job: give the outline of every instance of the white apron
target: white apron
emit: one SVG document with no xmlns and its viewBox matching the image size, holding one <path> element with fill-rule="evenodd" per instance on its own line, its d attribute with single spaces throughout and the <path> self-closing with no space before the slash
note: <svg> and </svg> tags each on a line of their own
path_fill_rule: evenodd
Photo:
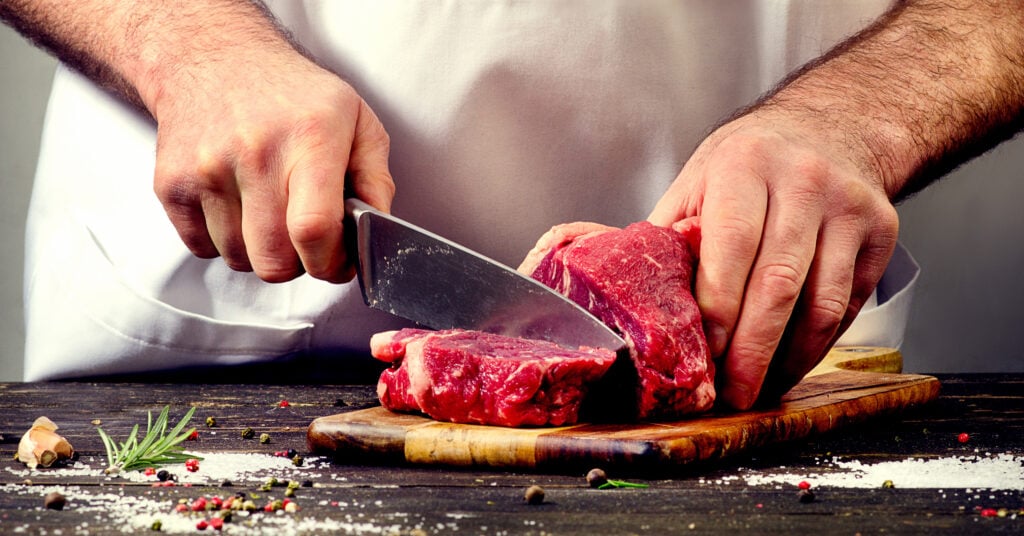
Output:
<svg viewBox="0 0 1024 536">
<path fill-rule="evenodd" d="M 362 2 L 280 0 L 270 6 L 308 49 L 353 85 L 379 115 L 392 138 L 391 169 L 398 185 L 394 213 L 514 267 L 550 225 L 586 219 L 617 226 L 644 219 L 709 128 L 772 86 L 790 70 L 868 23 L 885 9 L 887 1 L 704 1 L 416 2 L 405 0 Z M 61 69 L 54 82 L 27 229 L 25 298 L 27 330 L 25 380 L 34 380 L 171 370 L 203 366 L 281 361 L 300 356 L 321 356 L 316 365 L 326 378 L 354 367 L 365 358 L 371 333 L 401 325 L 401 321 L 363 306 L 356 284 L 332 285 L 305 276 L 285 284 L 267 284 L 251 274 L 230 271 L 221 260 L 195 259 L 182 244 L 153 193 L 155 126 L 73 73 Z M 889 343 L 903 335 L 888 328 Z"/>
</svg>

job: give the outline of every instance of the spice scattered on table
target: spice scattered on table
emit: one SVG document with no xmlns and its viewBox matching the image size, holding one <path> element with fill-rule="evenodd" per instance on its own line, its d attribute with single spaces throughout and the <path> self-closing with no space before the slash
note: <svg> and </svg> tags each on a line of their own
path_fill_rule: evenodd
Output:
<svg viewBox="0 0 1024 536">
<path fill-rule="evenodd" d="M 883 481 L 882 486 L 883 489 L 893 489 L 894 487 L 894 482 L 890 479 L 886 479 L 888 480 Z"/>
<path fill-rule="evenodd" d="M 805 481 L 800 481 L 798 484 L 798 488 L 802 490 L 805 490 L 810 489 L 811 486 L 809 482 Z"/>
<path fill-rule="evenodd" d="M 607 475 L 603 469 L 595 468 L 589 471 L 586 476 L 586 479 L 590 487 L 597 488 L 604 484 L 608 481 Z"/>
<path fill-rule="evenodd" d="M 282 408 L 286 408 L 290 406 L 290 404 L 287 399 L 283 399 L 279 402 L 278 406 Z"/>
<path fill-rule="evenodd" d="M 815 498 L 815 494 L 809 489 L 800 489 L 797 494 L 798 499 L 800 503 L 809 503 L 814 502 Z"/>
<path fill-rule="evenodd" d="M 524 500 L 530 505 L 538 505 L 543 503 L 545 498 L 545 491 L 541 486 L 535 485 L 531 485 L 526 490 L 524 494 Z"/>
<path fill-rule="evenodd" d="M 217 426 L 217 422 L 214 416 L 208 416 L 205 422 L 207 427 L 208 427 L 212 428 Z"/>
<path fill-rule="evenodd" d="M 269 444 L 271 441 L 271 436 L 267 433 L 262 433 L 259 438 L 259 442 L 262 444 Z"/>
<path fill-rule="evenodd" d="M 966 443 L 970 440 L 969 434 L 965 433 L 960 433 L 957 437 L 957 441 L 962 444 Z"/>
<path fill-rule="evenodd" d="M 44 498 L 44 508 L 52 510 L 62 510 L 66 504 L 66 497 L 59 492 L 55 491 L 47 494 Z"/>
<path fill-rule="evenodd" d="M 241 437 L 244 439 L 249 439 L 253 438 L 255 434 L 254 430 L 250 427 L 246 427 L 248 428 L 243 429 L 241 433 Z"/>
</svg>

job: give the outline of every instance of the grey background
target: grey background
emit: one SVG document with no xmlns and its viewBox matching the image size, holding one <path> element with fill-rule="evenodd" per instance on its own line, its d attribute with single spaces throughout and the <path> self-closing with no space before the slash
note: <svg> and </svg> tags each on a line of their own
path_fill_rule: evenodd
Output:
<svg viewBox="0 0 1024 536">
<path fill-rule="evenodd" d="M 995 372 L 1024 371 L 1024 359 L 1019 351 L 1024 341 L 1024 240 L 1024 210 L 1019 206 L 1024 198 L 1024 138 L 1006 143 L 900 206 L 901 238 L 923 267 L 903 349 L 907 372 Z M 56 61 L 29 45 L 12 30 L 0 24 L 0 247 L 0 382 L 21 380 L 24 329 L 21 291 L 24 221 L 34 172 L 41 124 Z"/>
</svg>

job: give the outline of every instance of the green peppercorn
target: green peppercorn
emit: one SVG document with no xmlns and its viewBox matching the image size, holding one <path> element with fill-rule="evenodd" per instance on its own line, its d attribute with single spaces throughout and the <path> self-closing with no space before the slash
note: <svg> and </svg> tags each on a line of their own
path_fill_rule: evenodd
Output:
<svg viewBox="0 0 1024 536">
<path fill-rule="evenodd" d="M 206 418 L 206 426 L 211 428 L 216 426 L 217 425 L 216 420 L 213 416 L 210 416 Z"/>
<path fill-rule="evenodd" d="M 262 444 L 267 444 L 271 442 L 271 438 L 269 434 L 266 433 L 262 433 L 259 438 L 259 442 Z"/>
<path fill-rule="evenodd" d="M 285 497 L 294 497 L 295 493 L 294 488 L 287 488 L 284 493 Z"/>
<path fill-rule="evenodd" d="M 255 433 L 253 429 L 249 427 L 246 427 L 241 433 L 241 437 L 244 439 L 250 439 L 254 437 Z"/>
<path fill-rule="evenodd" d="M 527 503 L 531 505 L 538 505 L 544 503 L 545 494 L 544 489 L 537 485 L 531 485 L 525 490 L 524 498 Z"/>
<path fill-rule="evenodd" d="M 250 500 L 243 501 L 241 508 L 248 512 L 252 512 L 257 510 L 257 507 L 254 501 Z"/>
<path fill-rule="evenodd" d="M 297 455 L 292 458 L 292 461 L 293 465 L 301 467 L 304 463 L 304 459 L 301 455 Z"/>
<path fill-rule="evenodd" d="M 260 488 L 261 491 L 267 492 L 271 491 L 272 487 L 272 485 L 268 482 L 269 483 L 264 483 Z"/>
<path fill-rule="evenodd" d="M 300 483 L 296 481 L 289 481 L 287 485 L 288 490 L 289 489 L 296 489 L 300 487 Z"/>
<path fill-rule="evenodd" d="M 158 519 L 153 521 L 150 528 L 154 531 L 161 531 L 162 527 L 162 522 Z"/>
<path fill-rule="evenodd" d="M 894 484 L 892 480 L 886 480 L 882 483 L 882 488 L 886 489 L 890 489 L 894 488 Z"/>
</svg>

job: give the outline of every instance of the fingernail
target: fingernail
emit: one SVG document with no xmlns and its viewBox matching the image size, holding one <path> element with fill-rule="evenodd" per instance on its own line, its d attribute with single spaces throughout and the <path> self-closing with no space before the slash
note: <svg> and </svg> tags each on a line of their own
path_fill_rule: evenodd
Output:
<svg viewBox="0 0 1024 536">
<path fill-rule="evenodd" d="M 725 329 L 718 324 L 709 322 L 704 325 L 705 336 L 707 341 L 710 353 L 712 357 L 720 356 L 724 351 L 727 344 L 728 335 Z"/>
<path fill-rule="evenodd" d="M 721 396 L 724 402 L 734 409 L 743 411 L 749 409 L 754 403 L 754 397 L 747 386 L 738 384 L 732 384 L 723 389 Z"/>
</svg>

